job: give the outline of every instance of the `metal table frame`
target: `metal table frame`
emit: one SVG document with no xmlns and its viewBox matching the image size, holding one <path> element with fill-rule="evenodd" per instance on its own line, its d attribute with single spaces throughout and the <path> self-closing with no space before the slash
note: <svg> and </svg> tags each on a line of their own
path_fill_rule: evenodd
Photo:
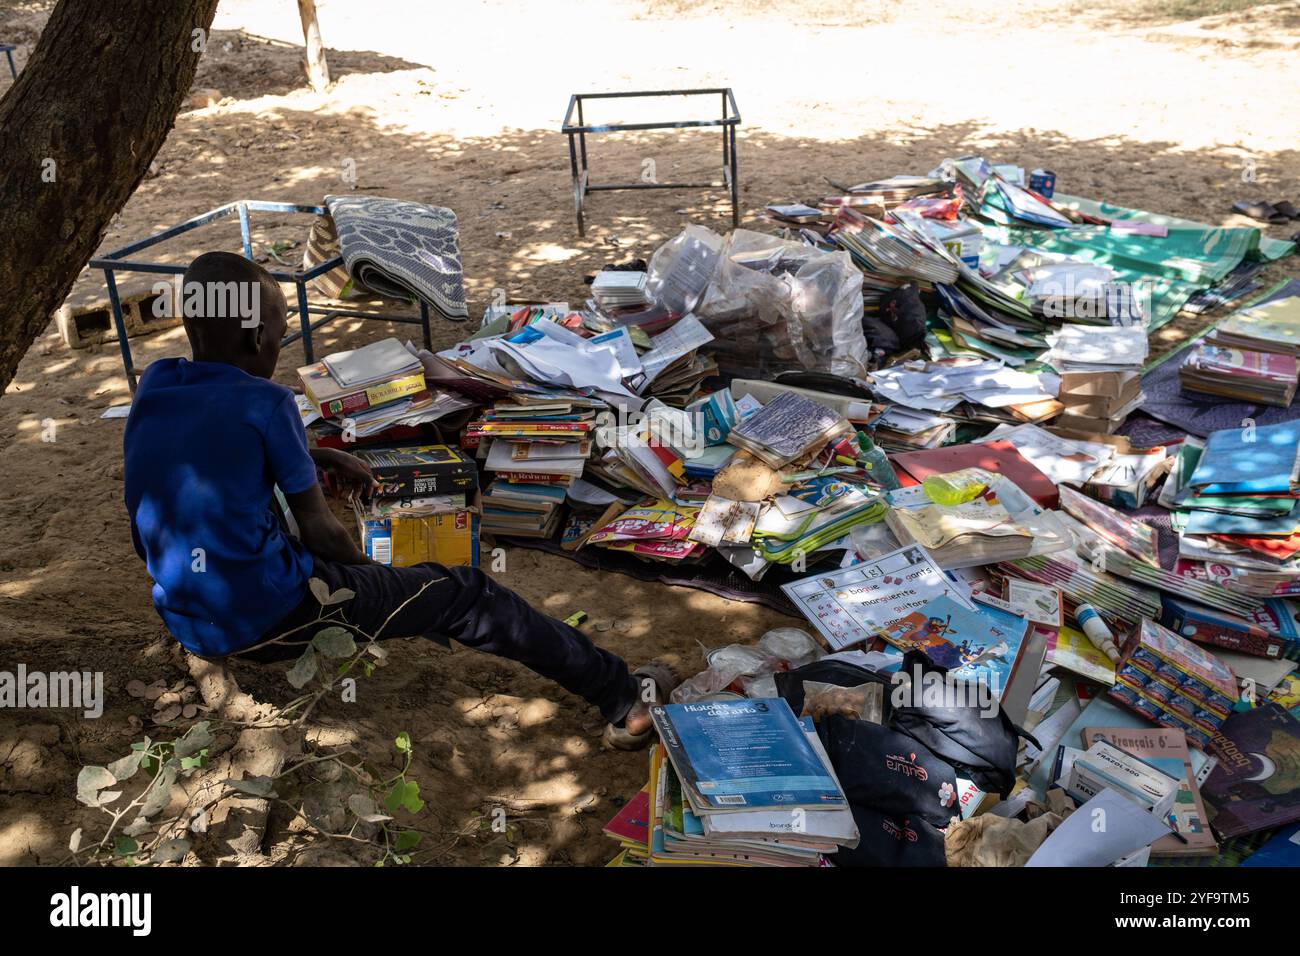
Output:
<svg viewBox="0 0 1300 956">
<path fill-rule="evenodd" d="M 5 43 L 0 43 L 0 51 L 6 55 L 12 78 L 16 81 L 18 74 L 14 58 L 13 51 L 17 49 L 16 45 Z"/>
<path fill-rule="evenodd" d="M 89 268 L 103 270 L 118 343 L 131 392 L 135 392 L 137 380 L 117 285 L 116 272 L 182 275 L 188 266 L 145 261 L 129 257 L 155 245 L 213 222 L 238 215 L 241 232 L 243 256 L 251 260 L 253 256 L 250 224 L 252 212 L 291 213 L 322 215 L 328 211 L 322 206 L 251 200 L 240 200 L 226 204 L 128 245 L 90 260 Z M 283 337 L 282 346 L 301 339 L 307 365 L 315 361 L 311 333 L 336 318 L 348 317 L 421 325 L 425 347 L 432 349 L 428 304 L 420 299 L 420 316 L 394 315 L 329 306 L 311 305 L 308 301 L 306 283 L 342 264 L 342 256 L 337 256 L 305 270 L 267 270 L 277 281 L 295 285 L 299 330 Z M 310 318 L 312 313 L 324 316 L 314 322 Z"/>
<path fill-rule="evenodd" d="M 575 205 L 579 235 L 585 237 L 584 198 L 591 192 L 630 189 L 704 189 L 727 188 L 730 194 L 733 228 L 738 226 L 738 187 L 735 139 L 735 130 L 741 119 L 731 88 L 705 88 L 707 89 L 572 94 L 560 131 L 568 137 Z M 679 183 L 646 183 L 642 182 L 591 184 L 585 135 L 592 133 L 711 127 L 722 127 L 723 181 Z M 586 124 L 584 116 L 584 101 L 632 98 L 717 95 L 721 102 L 721 119 L 712 120 L 670 121 L 612 124 Z"/>
</svg>

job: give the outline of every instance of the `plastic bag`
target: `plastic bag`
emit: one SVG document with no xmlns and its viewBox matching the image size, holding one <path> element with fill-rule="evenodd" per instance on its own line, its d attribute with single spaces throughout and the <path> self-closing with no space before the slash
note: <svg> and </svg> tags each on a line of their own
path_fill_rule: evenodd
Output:
<svg viewBox="0 0 1300 956">
<path fill-rule="evenodd" d="M 672 703 L 690 703 L 705 699 L 718 699 L 716 695 L 729 691 L 739 691 L 752 698 L 769 698 L 777 696 L 776 684 L 772 677 L 775 673 L 793 669 L 821 658 L 826 653 L 812 636 L 798 628 L 785 627 L 769 630 L 753 645 L 733 644 L 712 650 L 706 656 L 708 668 L 680 684 L 671 694 Z"/>
<path fill-rule="evenodd" d="M 802 369 L 860 378 L 867 370 L 867 347 L 863 329 L 862 275 L 844 250 L 832 252 L 740 228 L 728 236 L 712 278 L 694 312 L 716 338 L 708 347 L 725 375 L 759 378 L 787 370 Z"/>
<path fill-rule="evenodd" d="M 883 722 L 883 697 L 884 685 L 878 682 L 870 682 L 851 687 L 812 681 L 803 681 L 804 698 L 801 717 L 811 717 L 816 723 L 826 716 L 837 715 L 878 724 Z"/>
<path fill-rule="evenodd" d="M 647 289 L 652 299 L 662 307 L 672 312 L 684 315 L 692 310 L 703 294 L 715 270 L 724 241 L 723 237 L 702 226 L 691 224 L 675 237 L 658 248 L 649 261 Z"/>
</svg>

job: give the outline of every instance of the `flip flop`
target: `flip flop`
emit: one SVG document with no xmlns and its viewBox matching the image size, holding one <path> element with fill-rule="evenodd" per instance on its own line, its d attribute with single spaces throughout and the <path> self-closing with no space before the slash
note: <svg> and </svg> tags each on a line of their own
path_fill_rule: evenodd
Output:
<svg viewBox="0 0 1300 956">
<path fill-rule="evenodd" d="M 1280 212 L 1272 205 L 1263 201 L 1250 202 L 1242 201 L 1233 202 L 1232 210 L 1251 219 L 1272 224 L 1280 224 L 1289 221 L 1290 216 Z"/>
<path fill-rule="evenodd" d="M 670 664 L 661 659 L 654 659 L 633 670 L 633 676 L 643 680 L 653 681 L 654 691 L 653 699 L 655 703 L 667 703 L 671 693 L 681 682 L 681 677 Z M 631 751 L 643 748 L 654 738 L 656 732 L 651 728 L 640 734 L 631 733 L 625 728 L 608 722 L 601 737 L 604 744 L 611 749 Z"/>
<path fill-rule="evenodd" d="M 1286 217 L 1293 220 L 1300 219 L 1300 210 L 1293 204 L 1290 201 L 1284 200 L 1273 205 L 1275 212 Z"/>
</svg>

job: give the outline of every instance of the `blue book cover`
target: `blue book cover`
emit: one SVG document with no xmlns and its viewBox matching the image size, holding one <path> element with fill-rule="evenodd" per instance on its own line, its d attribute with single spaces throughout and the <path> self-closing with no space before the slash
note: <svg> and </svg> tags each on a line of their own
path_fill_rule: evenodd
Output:
<svg viewBox="0 0 1300 956">
<path fill-rule="evenodd" d="M 652 708 L 652 718 L 678 777 L 712 810 L 743 810 L 797 808 L 833 809 L 846 806 L 845 796 L 808 741 L 798 720 L 783 698 L 732 701 L 710 701 L 678 705 L 660 705 Z"/>
<path fill-rule="evenodd" d="M 1006 692 L 1014 674 L 1029 626 L 1027 619 L 1017 614 L 983 605 L 977 610 L 969 609 L 947 597 L 939 596 L 893 624 L 881 635 L 889 642 L 905 650 L 918 648 L 939 666 L 947 668 L 952 679 L 969 683 L 984 683 L 1000 699 Z"/>
<path fill-rule="evenodd" d="M 1292 492 L 1297 475 L 1297 458 L 1300 453 L 1300 421 L 1289 421 L 1262 427 L 1250 426 L 1213 432 L 1207 439 L 1203 453 L 1188 483 L 1201 495 L 1221 495 L 1263 493 L 1287 493 Z"/>
</svg>

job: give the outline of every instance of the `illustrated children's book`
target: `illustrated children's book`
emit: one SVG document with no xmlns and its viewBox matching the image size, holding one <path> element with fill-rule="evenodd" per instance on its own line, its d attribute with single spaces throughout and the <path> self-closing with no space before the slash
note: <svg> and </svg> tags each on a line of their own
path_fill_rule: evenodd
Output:
<svg viewBox="0 0 1300 956">
<path fill-rule="evenodd" d="M 1028 621 L 1022 616 L 986 606 L 975 609 L 964 607 L 948 597 L 939 597 L 897 621 L 880 634 L 885 640 L 904 650 L 920 649 L 935 663 L 947 669 L 953 679 L 970 683 L 984 683 L 1000 698 L 1005 694 L 1014 675 L 1028 628 Z"/>
</svg>

